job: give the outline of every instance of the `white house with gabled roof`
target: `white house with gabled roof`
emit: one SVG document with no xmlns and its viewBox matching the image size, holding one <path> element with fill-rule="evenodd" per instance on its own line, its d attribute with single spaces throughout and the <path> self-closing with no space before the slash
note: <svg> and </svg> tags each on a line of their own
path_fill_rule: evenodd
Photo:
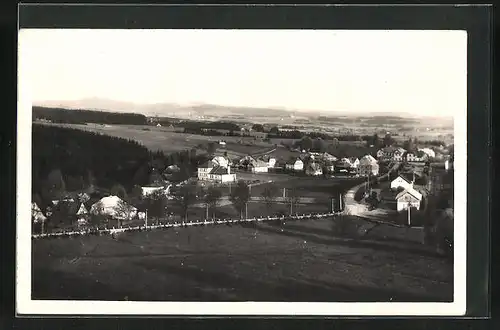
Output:
<svg viewBox="0 0 500 330">
<path fill-rule="evenodd" d="M 395 198 L 397 203 L 397 211 L 401 211 L 406 210 L 410 207 L 414 207 L 419 211 L 422 199 L 422 194 L 414 189 L 412 188 L 408 188 L 410 189 L 405 189 L 398 193 Z"/>
<path fill-rule="evenodd" d="M 407 175 L 401 173 L 398 177 L 393 180 L 392 180 L 390 185 L 391 189 L 403 188 L 404 189 L 412 189 L 413 187 L 414 181 L 414 177 L 410 179 Z"/>
</svg>

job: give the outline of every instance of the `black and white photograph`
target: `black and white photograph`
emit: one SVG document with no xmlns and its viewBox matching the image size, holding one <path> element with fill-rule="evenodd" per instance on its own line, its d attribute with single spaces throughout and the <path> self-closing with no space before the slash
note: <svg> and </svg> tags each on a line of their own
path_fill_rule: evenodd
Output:
<svg viewBox="0 0 500 330">
<path fill-rule="evenodd" d="M 233 30 L 20 29 L 19 42 L 18 175 L 17 226 L 17 309 L 37 314 L 106 314 L 341 315 L 418 315 L 459 314 L 465 312 L 466 229 L 467 32 L 447 30 Z"/>
</svg>

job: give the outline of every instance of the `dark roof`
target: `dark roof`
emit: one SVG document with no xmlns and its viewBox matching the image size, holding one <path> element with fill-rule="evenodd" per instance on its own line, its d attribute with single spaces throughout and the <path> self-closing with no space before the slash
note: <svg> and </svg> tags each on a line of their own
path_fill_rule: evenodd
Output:
<svg viewBox="0 0 500 330">
<path fill-rule="evenodd" d="M 400 177 L 409 183 L 411 183 L 413 180 L 413 173 L 400 173 L 399 176 Z"/>
<path fill-rule="evenodd" d="M 228 169 L 226 167 L 220 166 L 215 166 L 210 172 L 210 174 L 214 174 L 221 175 L 228 174 Z"/>
<path fill-rule="evenodd" d="M 76 215 L 80 207 L 81 203 L 77 201 L 73 202 L 67 201 L 61 201 L 52 209 L 56 212 L 62 212 L 65 214 L 72 215 Z"/>
<path fill-rule="evenodd" d="M 214 166 L 213 162 L 211 161 L 206 161 L 206 162 L 200 165 L 199 168 L 213 168 Z"/>
</svg>

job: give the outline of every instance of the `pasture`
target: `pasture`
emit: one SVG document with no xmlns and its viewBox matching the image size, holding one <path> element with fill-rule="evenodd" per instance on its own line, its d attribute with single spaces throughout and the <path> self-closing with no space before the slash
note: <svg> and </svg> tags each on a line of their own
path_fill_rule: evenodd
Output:
<svg viewBox="0 0 500 330">
<path fill-rule="evenodd" d="M 273 145 L 269 143 L 260 141 L 255 141 L 253 137 L 223 136 L 208 136 L 174 132 L 167 127 L 163 127 L 135 125 L 110 125 L 90 124 L 86 125 L 74 124 L 50 124 L 44 123 L 44 125 L 53 125 L 83 130 L 136 141 L 153 151 L 159 150 L 168 153 L 182 151 L 197 148 L 201 145 L 205 145 L 211 142 L 217 142 L 222 139 L 227 142 L 226 148 L 218 148 L 220 152 L 226 151 L 234 156 L 242 156 L 251 153 L 261 152 L 273 149 Z"/>
<path fill-rule="evenodd" d="M 120 300 L 139 301 L 316 301 L 331 302 L 354 301 L 451 301 L 453 297 L 452 264 L 423 249 L 420 245 L 372 239 L 359 240 L 334 237 L 333 232 L 334 221 L 330 220 L 300 220 L 284 223 L 256 223 L 180 228 L 122 234 L 116 240 L 109 236 L 91 236 L 68 239 L 42 239 L 33 241 L 32 299 Z"/>
</svg>

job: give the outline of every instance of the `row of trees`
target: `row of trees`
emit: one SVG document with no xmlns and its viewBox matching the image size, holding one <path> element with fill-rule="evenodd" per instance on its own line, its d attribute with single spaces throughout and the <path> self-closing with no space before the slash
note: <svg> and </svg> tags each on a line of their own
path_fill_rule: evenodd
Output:
<svg viewBox="0 0 500 330">
<path fill-rule="evenodd" d="M 240 180 L 235 185 L 227 197 L 223 196 L 222 190 L 216 186 L 213 185 L 203 188 L 194 183 L 183 185 L 175 194 L 175 199 L 172 201 L 177 207 L 178 214 L 186 220 L 188 219 L 188 212 L 193 205 L 197 203 L 202 203 L 205 208 L 205 218 L 216 218 L 216 212 L 222 201 L 226 198 L 229 200 L 237 212 L 240 218 L 245 218 L 247 215 L 247 207 L 251 197 L 250 186 L 244 181 Z M 139 205 L 139 209 L 143 211 L 148 209 L 148 215 L 154 218 L 161 218 L 165 216 L 167 208 L 175 205 L 169 205 L 170 202 L 160 190 L 143 198 Z M 272 207 L 276 202 L 280 192 L 277 186 L 273 185 L 267 185 L 260 195 L 269 212 L 271 211 Z M 290 207 L 290 214 L 293 214 L 295 207 L 300 199 L 299 192 L 295 189 L 288 189 L 286 200 Z"/>
<path fill-rule="evenodd" d="M 147 117 L 141 114 L 127 113 L 119 113 L 100 111 L 84 110 L 72 109 L 72 110 L 60 108 L 36 107 L 33 107 L 33 120 L 42 119 L 49 120 L 54 123 L 83 124 L 89 123 L 133 125 L 147 125 Z"/>
</svg>

